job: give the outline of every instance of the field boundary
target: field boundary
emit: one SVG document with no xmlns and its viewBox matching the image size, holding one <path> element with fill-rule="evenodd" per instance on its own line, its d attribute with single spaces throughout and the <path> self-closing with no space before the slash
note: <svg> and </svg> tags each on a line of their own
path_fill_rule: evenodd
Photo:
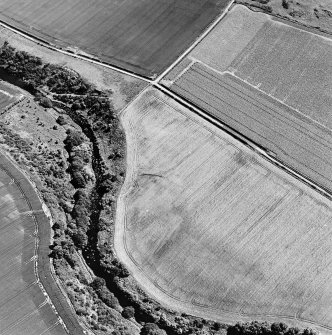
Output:
<svg viewBox="0 0 332 335">
<path fill-rule="evenodd" d="M 53 44 L 23 30 L 15 27 L 1 20 L 0 21 L 0 26 L 13 32 L 33 42 L 46 48 L 69 56 L 101 66 L 105 67 L 137 79 L 143 80 L 149 83 L 153 83 L 153 79 L 152 81 L 151 78 L 141 75 L 137 74 L 133 71 L 128 70 L 115 65 L 112 65 L 102 61 L 96 57 L 89 57 L 89 56 L 62 49 L 58 47 Z"/>
<path fill-rule="evenodd" d="M 49 244 L 50 246 L 51 228 L 50 223 L 43 209 L 43 206 L 34 188 L 23 173 L 15 165 L 10 159 L 0 152 L 0 169 L 2 170 L 8 175 L 21 191 L 30 209 L 30 212 L 34 219 L 36 231 L 36 239 L 35 254 L 36 252 L 35 274 L 38 284 L 57 315 L 66 332 L 72 335 L 81 335 L 84 333 L 81 326 L 71 310 L 63 294 L 57 285 L 52 275 L 51 264 L 49 256 L 50 251 Z"/>
<path fill-rule="evenodd" d="M 205 29 L 205 30 L 188 49 L 183 52 L 174 62 L 155 79 L 154 82 L 158 82 L 166 75 L 178 64 L 200 43 L 219 23 L 225 16 L 229 11 L 233 5 L 235 1 L 236 0 L 231 0 L 229 4 L 225 7 L 223 11 L 210 25 L 210 26 Z"/>
<path fill-rule="evenodd" d="M 246 145 L 269 161 L 271 162 L 280 168 L 286 171 L 294 177 L 304 182 L 321 194 L 328 198 L 330 200 L 332 200 L 332 194 L 321 188 L 310 180 L 299 174 L 288 166 L 277 160 L 266 152 L 266 150 L 225 124 L 222 123 L 181 96 L 177 95 L 164 85 L 158 82 L 175 66 L 177 61 L 179 62 L 190 52 L 189 48 L 182 56 L 182 58 L 175 61 L 169 68 L 167 73 L 165 71 L 153 81 L 151 79 L 120 68 L 119 67 L 110 65 L 99 60 L 96 60 L 89 57 L 76 54 L 73 52 L 66 51 L 53 46 L 47 42 L 45 43 L 42 39 L 37 39 L 33 36 L 19 29 L 15 28 L 0 20 L 0 25 L 23 37 L 47 48 L 75 58 L 108 68 L 121 73 L 145 81 L 162 92 L 171 97 L 181 104 L 222 130 L 233 136 L 233 137 Z M 235 2 L 234 0 L 225 9 L 221 17 L 217 17 L 218 22 L 223 18 Z M 201 39 L 196 41 L 196 46 L 203 38 L 201 34 Z M 208 28 L 210 32 L 217 23 L 212 27 Z"/>
<path fill-rule="evenodd" d="M 230 135 L 235 139 L 239 141 L 261 156 L 263 157 L 271 163 L 290 174 L 291 176 L 304 183 L 325 197 L 329 200 L 332 200 L 332 194 L 328 191 L 318 185 L 311 180 L 300 174 L 290 167 L 272 156 L 266 149 L 221 121 L 206 111 L 200 108 L 195 105 L 189 100 L 173 92 L 163 85 L 157 84 L 153 86 L 168 96 L 172 98 L 179 103 L 204 119 L 208 121 L 215 126 Z"/>
</svg>

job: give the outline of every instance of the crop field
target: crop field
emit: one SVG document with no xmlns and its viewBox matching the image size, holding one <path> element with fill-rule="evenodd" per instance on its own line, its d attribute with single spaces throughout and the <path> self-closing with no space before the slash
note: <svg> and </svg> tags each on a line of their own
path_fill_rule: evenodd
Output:
<svg viewBox="0 0 332 335">
<path fill-rule="evenodd" d="M 187 313 L 214 315 L 218 318 L 231 315 L 234 321 L 248 317 L 257 319 L 261 318 L 280 321 L 295 318 L 300 321 L 308 321 L 332 328 L 332 274 L 330 265 L 332 261 L 332 208 L 328 201 L 309 188 L 267 162 L 223 132 L 212 126 L 158 91 L 150 89 L 132 104 L 121 115 L 128 143 L 126 179 L 118 201 L 115 246 L 117 254 L 147 291 L 162 302 Z"/>
<path fill-rule="evenodd" d="M 37 2 L 33 0 L 3 0 L 0 4 L 0 19 L 33 35 L 63 47 L 74 46 L 96 56 L 105 61 L 148 76 L 152 76 L 171 64 L 204 30 L 222 11 L 229 1 L 225 0 L 139 0 L 110 1 L 86 0 L 61 1 L 43 0 Z"/>
<path fill-rule="evenodd" d="M 242 6 L 236 5 L 225 18 L 204 39 L 190 54 L 187 61 L 191 60 L 191 65 L 170 83 L 165 79 L 164 84 L 170 86 L 173 91 L 187 99 L 257 144 L 275 154 L 279 160 L 326 190 L 332 192 L 332 117 L 330 109 L 332 102 L 332 40 L 271 19 L 268 15 L 252 12 Z"/>
<path fill-rule="evenodd" d="M 332 128 L 332 117 L 329 109 L 332 104 L 332 40 L 273 20 L 265 14 L 252 12 L 245 7 L 237 5 L 230 12 L 217 26 L 190 54 L 189 58 L 203 63 L 219 72 L 227 71 L 231 72 L 244 81 L 257 88 L 279 101 L 327 127 Z"/>
<path fill-rule="evenodd" d="M 6 159 L 1 155 L 0 182 L 0 209 L 1 213 L 0 232 L 0 260 L 1 264 L 0 271 L 0 296 L 1 300 L 0 315 L 0 333 L 4 335 L 15 334 L 39 335 L 44 334 L 54 335 L 55 334 L 67 334 L 59 322 L 58 318 L 49 304 L 39 286 L 35 273 L 36 237 L 35 235 L 36 229 L 34 216 L 31 215 L 31 209 L 36 207 L 35 202 L 28 203 L 19 186 L 24 183 L 24 179 L 21 175 L 17 185 L 3 168 Z"/>
<path fill-rule="evenodd" d="M 264 92 L 290 106 L 331 129 L 332 125 L 332 117 L 331 113 L 332 99 L 332 40 L 315 35 L 271 20 L 265 23 L 255 36 L 232 63 L 229 70 L 233 72 L 239 77 L 252 85 L 257 86 Z"/>
<path fill-rule="evenodd" d="M 243 135 L 276 154 L 280 160 L 326 189 L 332 192 L 332 131 L 316 123 L 284 105 L 278 102 L 235 77 L 229 74 L 220 74 L 200 64 L 196 63 L 172 87 L 172 89 Z"/>
<path fill-rule="evenodd" d="M 217 25 L 192 51 L 189 55 L 189 58 L 200 61 L 219 71 L 223 71 L 227 70 L 231 63 L 237 56 L 247 45 L 254 37 L 266 22 L 271 20 L 269 16 L 261 13 L 253 12 L 243 6 L 235 5 Z"/>
<path fill-rule="evenodd" d="M 20 92 L 16 90 L 15 90 L 11 87 L 3 82 L 0 81 L 0 113 L 2 112 L 4 108 L 18 100 L 21 96 Z"/>
</svg>

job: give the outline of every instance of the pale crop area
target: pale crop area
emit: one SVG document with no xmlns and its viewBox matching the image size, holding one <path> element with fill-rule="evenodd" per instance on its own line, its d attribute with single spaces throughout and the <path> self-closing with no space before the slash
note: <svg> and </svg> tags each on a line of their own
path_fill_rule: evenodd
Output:
<svg viewBox="0 0 332 335">
<path fill-rule="evenodd" d="M 266 14 L 253 12 L 241 5 L 235 5 L 229 13 L 193 50 L 173 71 L 174 77 L 166 77 L 164 81 L 174 92 L 192 103 L 237 132 L 276 157 L 280 162 L 320 188 L 332 193 L 332 136 L 332 119 L 331 115 L 332 95 L 332 39 L 316 34 L 314 30 L 305 29 L 285 24 L 285 21 L 276 20 Z M 177 73 L 177 68 L 183 71 Z M 183 70 L 183 66 L 189 63 Z"/>
<path fill-rule="evenodd" d="M 29 335 L 62 335 L 67 334 L 54 311 L 49 303 L 40 286 L 36 271 L 37 233 L 35 220 L 31 212 L 31 204 L 35 200 L 35 194 L 30 205 L 26 197 L 19 185 L 25 183 L 23 175 L 17 183 L 2 167 L 6 159 L 1 155 L 0 182 L 0 265 L 0 298 L 1 302 L 0 311 L 0 333 L 3 335 L 12 335 L 16 334 Z M 35 203 L 32 204 L 35 208 Z"/>
<path fill-rule="evenodd" d="M 196 314 L 219 318 L 227 316 L 236 320 L 250 318 L 280 321 L 294 320 L 312 322 L 327 328 L 332 327 L 332 288 L 331 284 L 332 238 L 332 212 L 330 202 L 308 187 L 266 161 L 216 127 L 212 126 L 158 91 L 151 89 L 143 94 L 123 112 L 121 116 L 127 139 L 127 176 L 118 201 L 115 248 L 119 257 L 149 293 L 169 306 Z"/>
</svg>

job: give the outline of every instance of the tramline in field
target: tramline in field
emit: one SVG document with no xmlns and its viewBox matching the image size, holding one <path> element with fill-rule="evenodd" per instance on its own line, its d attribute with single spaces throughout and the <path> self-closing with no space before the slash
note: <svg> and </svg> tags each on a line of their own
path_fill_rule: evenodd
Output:
<svg viewBox="0 0 332 335">
<path fill-rule="evenodd" d="M 261 92 L 244 83 L 236 77 L 230 74 L 221 75 L 199 64 L 194 64 L 172 87 L 173 91 L 185 97 L 196 105 L 201 107 L 216 118 L 220 120 L 239 133 L 265 148 L 276 154 L 277 158 L 303 175 L 317 183 L 327 190 L 332 191 L 332 131 L 316 123 L 284 105 L 266 96 Z"/>
<path fill-rule="evenodd" d="M 120 258 L 151 294 L 172 307 L 190 313 L 208 315 L 230 321 L 237 321 L 240 317 L 280 321 L 296 315 L 300 323 L 307 321 L 328 326 L 332 326 L 332 291 L 330 286 L 331 270 L 328 264 L 332 261 L 331 246 L 331 226 L 332 212 L 330 203 L 306 186 L 267 162 L 232 138 L 157 91 L 149 90 L 125 110 L 122 119 L 128 142 L 127 171 L 126 180 L 118 201 L 116 251 Z"/>
<path fill-rule="evenodd" d="M 219 1 L 215 0 L 140 0 L 110 1 L 86 0 L 60 1 L 44 0 L 40 1 L 30 0 L 21 0 L 17 1 L 5 0 L 0 2 L 0 19 L 35 36 L 59 46 L 69 47 L 76 52 L 80 49 L 102 60 L 146 76 L 153 76 L 169 66 L 204 30 L 222 11 L 230 1 L 228 0 Z"/>
<path fill-rule="evenodd" d="M 328 192 L 332 192 L 332 117 L 329 109 L 332 104 L 332 40 L 322 36 L 274 20 L 262 13 L 254 13 L 242 6 L 236 5 L 227 16 L 174 70 L 165 77 L 164 84 L 171 87 L 173 91 L 193 103 L 267 151 L 272 153 L 283 163 Z"/>
</svg>

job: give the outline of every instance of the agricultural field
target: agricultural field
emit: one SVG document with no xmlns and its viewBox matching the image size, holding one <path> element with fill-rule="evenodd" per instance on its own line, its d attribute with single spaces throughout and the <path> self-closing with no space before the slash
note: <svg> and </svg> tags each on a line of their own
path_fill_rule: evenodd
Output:
<svg viewBox="0 0 332 335">
<path fill-rule="evenodd" d="M 237 76 L 251 85 L 259 87 L 262 91 L 325 126 L 332 129 L 332 117 L 330 108 L 332 104 L 332 40 L 312 34 L 272 21 L 267 21 L 255 36 L 230 65 L 229 70 Z"/>
<path fill-rule="evenodd" d="M 23 94 L 17 90 L 16 90 L 11 86 L 8 84 L 4 82 L 0 81 L 0 115 L 6 107 L 8 107 L 19 100 L 23 98 Z"/>
<path fill-rule="evenodd" d="M 160 72 L 174 61 L 204 30 L 222 11 L 228 5 L 229 0 L 145 0 L 141 1 L 131 0 L 119 1 L 75 0 L 70 2 L 63 0 L 55 2 L 50 0 L 34 1 L 35 0 L 22 1 L 3 0 L 0 4 L 0 20 L 61 47 L 68 47 L 75 52 L 80 52 L 80 49 L 102 60 L 147 76 L 152 76 Z"/>
<path fill-rule="evenodd" d="M 332 88 L 332 40 L 276 21 L 264 14 L 254 13 L 242 6 L 235 6 L 222 22 L 193 50 L 189 57 L 193 61 L 199 61 L 219 72 L 227 71 L 232 73 L 244 81 L 296 110 L 321 123 L 331 128 L 332 121 L 329 109 L 332 103 L 331 92 Z"/>
<path fill-rule="evenodd" d="M 1 154 L 0 159 L 0 209 L 1 213 L 0 236 L 0 258 L 1 262 L 0 275 L 0 295 L 1 299 L 0 316 L 0 333 L 4 335 L 16 334 L 39 335 L 43 334 L 52 335 L 63 335 L 67 334 L 40 287 L 36 274 L 37 250 L 37 223 L 41 216 L 37 219 L 32 214 L 32 210 L 42 212 L 40 203 L 32 188 L 21 173 L 14 170 L 13 165 Z"/>
<path fill-rule="evenodd" d="M 281 103 L 277 102 L 260 91 L 256 91 L 250 85 L 246 85 L 236 77 L 228 74 L 221 75 L 199 64 L 195 64 L 176 83 L 172 88 L 176 93 L 180 94 L 241 134 L 276 154 L 278 159 L 331 192 L 332 188 L 332 131 L 325 127 L 312 121 Z"/>
<path fill-rule="evenodd" d="M 124 111 L 121 116 L 127 139 L 127 170 L 126 179 L 118 200 L 115 248 L 117 254 L 147 291 L 165 304 L 182 311 L 232 321 L 245 320 L 249 318 L 279 321 L 296 319 L 298 325 L 306 321 L 326 327 L 332 327 L 332 303 L 331 274 L 332 248 L 331 203 L 309 188 L 255 154 L 243 145 L 156 90 L 150 89 Z"/>
<path fill-rule="evenodd" d="M 331 178 L 332 172 L 331 150 L 332 138 L 332 120 L 330 109 L 332 102 L 332 40 L 273 20 L 265 14 L 252 12 L 242 6 L 235 6 L 229 14 L 191 53 L 188 57 L 191 62 L 189 67 L 178 75 L 164 81 L 174 91 L 210 113 L 215 117 L 264 148 L 272 152 L 284 163 L 327 190 L 331 192 L 332 188 Z"/>
</svg>

